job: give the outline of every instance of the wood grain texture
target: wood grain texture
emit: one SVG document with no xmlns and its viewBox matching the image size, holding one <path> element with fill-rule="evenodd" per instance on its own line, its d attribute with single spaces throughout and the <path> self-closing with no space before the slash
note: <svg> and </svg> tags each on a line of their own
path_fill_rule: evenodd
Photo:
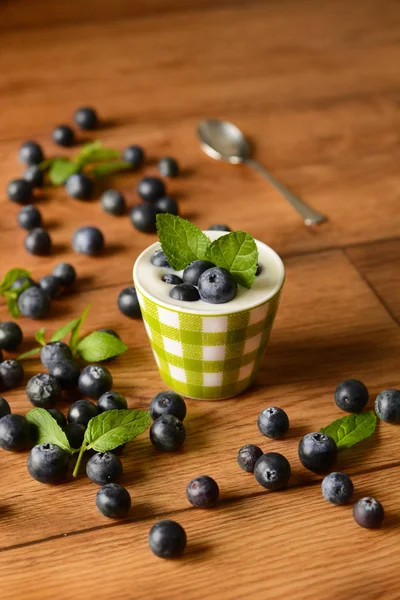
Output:
<svg viewBox="0 0 400 600">
<path fill-rule="evenodd" d="M 174 597 L 263 600 L 267 598 L 398 599 L 398 582 L 400 437 L 398 428 L 381 423 L 374 437 L 340 455 L 337 467 L 354 476 L 357 498 L 370 493 L 383 501 L 388 516 L 382 531 L 369 532 L 354 525 L 350 507 L 331 507 L 320 496 L 320 477 L 307 472 L 298 461 L 297 447 L 300 437 L 341 416 L 332 398 L 337 382 L 350 376 L 362 379 L 370 389 L 370 409 L 376 394 L 385 387 L 399 387 L 399 221 L 400 13 L 396 0 L 278 2 L 183 0 L 56 2 L 15 0 L 0 4 L 0 189 L 23 171 L 16 161 L 18 146 L 25 139 L 38 139 L 49 156 L 59 150 L 49 141 L 53 125 L 70 121 L 73 110 L 80 104 L 95 104 L 104 123 L 96 134 L 104 144 L 121 149 L 134 142 L 144 146 L 149 157 L 141 171 L 112 178 L 97 187 L 95 199 L 107 185 L 123 189 L 130 206 L 139 201 L 134 187 L 141 176 L 157 174 L 156 160 L 163 155 L 176 155 L 182 167 L 182 177 L 167 182 L 168 192 L 177 198 L 182 214 L 204 228 L 214 222 L 227 222 L 235 229 L 245 229 L 283 254 L 288 272 L 282 302 L 266 357 L 253 387 L 240 397 L 219 403 L 189 401 L 185 449 L 174 455 L 157 454 L 145 434 L 128 446 L 123 456 L 124 483 L 132 494 L 133 507 L 127 522 L 109 522 L 95 508 L 96 486 L 83 475 L 58 487 L 42 486 L 27 475 L 25 454 L 0 453 L 0 596 L 6 600 L 142 599 L 169 600 Z M 35 322 L 21 319 L 25 337 L 23 351 L 34 346 L 34 332 L 42 326 L 50 333 L 92 304 L 86 328 L 114 327 L 129 346 L 128 352 L 110 364 L 116 389 L 127 395 L 130 407 L 146 408 L 154 394 L 163 389 L 141 321 L 128 320 L 119 313 L 116 302 L 120 288 L 131 284 L 133 260 L 156 237 L 134 231 L 127 217 L 114 218 L 103 213 L 98 202 L 68 200 L 63 189 L 45 188 L 35 198 L 54 243 L 54 253 L 48 258 L 32 257 L 23 250 L 24 232 L 15 224 L 18 208 L 0 194 L 0 274 L 13 266 L 26 266 L 37 280 L 64 259 L 73 263 L 79 274 L 74 290 L 53 303 L 50 319 Z M 318 229 L 306 229 L 290 208 L 257 174 L 244 167 L 216 163 L 201 153 L 194 134 L 197 122 L 208 115 L 235 121 L 254 142 L 256 154 L 278 177 L 330 218 Z M 236 451 L 245 443 L 257 443 L 265 450 L 283 452 L 291 462 L 293 475 L 287 492 L 268 494 L 236 465 Z M 147 533 L 159 518 L 176 518 L 189 533 L 188 553 L 181 561 L 156 560 L 147 548 Z M 184 490 L 191 477 L 206 473 L 216 478 L 221 488 L 221 504 L 215 511 L 196 511 L 188 506 Z M 263 439 L 255 426 L 258 413 L 268 405 L 278 405 L 288 411 L 292 426 L 286 441 Z M 72 254 L 71 233 L 83 224 L 100 226 L 106 237 L 106 251 L 97 259 Z M 23 414 L 30 408 L 23 387 L 6 394 L 14 412 Z M 42 369 L 37 359 L 26 360 L 26 379 Z M 0 299 L 0 320 L 8 317 Z"/>
</svg>

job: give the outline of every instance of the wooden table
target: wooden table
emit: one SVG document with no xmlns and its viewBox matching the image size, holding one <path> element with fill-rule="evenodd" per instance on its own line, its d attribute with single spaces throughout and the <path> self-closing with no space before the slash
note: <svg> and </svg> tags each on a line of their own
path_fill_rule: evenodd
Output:
<svg viewBox="0 0 400 600">
<path fill-rule="evenodd" d="M 175 455 L 158 455 L 144 434 L 124 452 L 124 481 L 134 500 L 130 518 L 122 522 L 109 521 L 95 507 L 96 486 L 84 476 L 54 488 L 35 483 L 27 474 L 25 454 L 0 453 L 0 575 L 2 599 L 169 599 L 398 598 L 400 429 L 381 423 L 374 437 L 339 456 L 338 468 L 353 476 L 357 498 L 375 494 L 384 504 L 387 516 L 381 531 L 362 530 L 353 521 L 351 507 L 333 507 L 322 500 L 320 478 L 303 469 L 297 457 L 299 437 L 342 416 L 332 399 L 336 384 L 347 376 L 360 378 L 369 386 L 371 401 L 382 388 L 399 386 L 400 290 L 400 149 L 400 10 L 398 0 L 210 1 L 165 0 L 65 2 L 9 0 L 0 6 L 0 187 L 22 172 L 15 153 L 23 140 L 38 139 L 49 155 L 57 150 L 49 139 L 53 125 L 70 121 L 73 110 L 81 104 L 94 104 L 102 116 L 103 126 L 96 134 L 105 144 L 121 149 L 132 142 L 144 145 L 150 159 L 140 173 L 115 177 L 111 183 L 124 191 L 130 204 L 137 202 L 135 184 L 142 174 L 156 174 L 155 159 L 166 154 L 178 157 L 184 174 L 168 183 L 168 192 L 179 200 L 182 214 L 204 228 L 214 222 L 228 222 L 233 229 L 244 229 L 274 247 L 285 259 L 288 274 L 281 307 L 266 357 L 254 387 L 240 397 L 220 403 L 189 401 L 185 450 Z M 25 333 L 24 351 L 34 346 L 33 333 L 43 325 L 49 333 L 93 304 L 86 328 L 114 327 L 129 345 L 129 351 L 111 364 L 116 389 L 129 396 L 129 407 L 147 408 L 153 395 L 163 388 L 141 323 L 122 317 L 115 304 L 120 290 L 131 283 L 132 261 L 156 237 L 134 231 L 127 217 L 114 218 L 103 213 L 98 203 L 68 200 L 63 189 L 46 188 L 38 194 L 38 203 L 56 248 L 50 259 L 30 256 L 23 249 L 24 232 L 15 225 L 18 208 L 1 195 L 1 273 L 14 266 L 30 268 L 35 279 L 50 272 L 56 262 L 71 260 L 80 275 L 74 292 L 53 304 L 51 318 L 41 322 L 20 319 Z M 328 224 L 308 230 L 291 209 L 261 177 L 247 168 L 218 164 L 201 153 L 195 137 L 196 122 L 210 115 L 236 122 L 255 141 L 257 156 L 286 184 L 329 217 Z M 293 476 L 287 492 L 268 493 L 236 466 L 236 453 L 242 444 L 257 443 L 266 451 L 282 451 L 291 461 Z M 148 550 L 147 535 L 152 523 L 161 518 L 174 518 L 186 528 L 189 542 L 185 558 L 170 562 L 158 559 Z M 209 474 L 219 482 L 222 499 L 217 509 L 206 512 L 191 508 L 185 497 L 185 484 L 197 474 Z M 108 246 L 101 259 L 73 255 L 70 242 L 75 227 L 84 224 L 101 226 Z M 270 441 L 257 431 L 256 418 L 261 409 L 273 403 L 287 410 L 292 426 L 286 441 Z M 31 407 L 22 388 L 6 394 L 15 412 L 24 414 Z M 41 369 L 38 360 L 25 361 L 27 378 Z M 0 305 L 0 319 L 8 319 L 4 304 Z"/>
</svg>

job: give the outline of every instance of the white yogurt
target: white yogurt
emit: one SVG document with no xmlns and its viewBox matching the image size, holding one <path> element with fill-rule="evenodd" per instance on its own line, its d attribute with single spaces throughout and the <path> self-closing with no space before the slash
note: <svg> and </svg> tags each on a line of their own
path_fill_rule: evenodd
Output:
<svg viewBox="0 0 400 600">
<path fill-rule="evenodd" d="M 163 282 L 161 278 L 165 273 L 175 273 L 181 276 L 183 271 L 177 272 L 170 268 L 153 266 L 150 261 L 152 254 L 162 246 L 158 241 L 143 251 L 135 262 L 133 274 L 135 286 L 143 293 L 166 308 L 182 309 L 185 313 L 202 314 L 225 314 L 243 311 L 263 303 L 275 295 L 282 286 L 285 274 L 283 262 L 274 250 L 256 239 L 259 254 L 258 262 L 262 268 L 260 275 L 256 277 L 250 290 L 239 285 L 236 297 L 229 302 L 221 304 L 212 304 L 200 300 L 193 302 L 186 302 L 171 298 L 168 293 L 175 286 Z M 212 240 L 216 239 L 222 235 L 226 235 L 226 232 L 216 231 L 205 231 L 206 235 Z"/>
</svg>

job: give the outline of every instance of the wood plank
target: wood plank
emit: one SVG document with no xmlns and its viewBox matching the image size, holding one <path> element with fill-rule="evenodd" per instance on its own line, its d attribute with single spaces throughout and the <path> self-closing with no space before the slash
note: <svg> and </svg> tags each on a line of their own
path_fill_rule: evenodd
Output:
<svg viewBox="0 0 400 600">
<path fill-rule="evenodd" d="M 3 600 L 53 600 L 55 592 L 60 600 L 67 600 L 82 596 L 89 600 L 110 597 L 114 600 L 147 598 L 166 600 L 178 595 L 191 600 L 213 597 L 237 599 L 250 598 L 256 600 L 290 598 L 305 600 L 322 594 L 328 598 L 381 598 L 395 600 L 398 596 L 398 571 L 397 550 L 399 542 L 398 523 L 399 487 L 392 484 L 400 477 L 400 467 L 375 474 L 360 475 L 354 478 L 357 499 L 365 495 L 376 495 L 386 509 L 386 520 L 381 530 L 376 531 L 361 529 L 352 519 L 351 506 L 337 507 L 327 504 L 321 495 L 319 485 L 273 493 L 262 492 L 259 496 L 223 504 L 219 508 L 207 511 L 192 509 L 166 515 L 181 523 L 188 534 L 188 547 L 185 556 L 175 561 L 164 561 L 153 556 L 147 546 L 147 534 L 155 519 L 107 525 L 104 518 L 98 517 L 99 524 L 105 523 L 101 530 L 45 541 L 37 545 L 13 549 L 2 554 L 0 569 Z M 140 508 L 133 502 L 132 516 L 134 520 Z M 244 486 L 247 477 L 244 473 L 241 478 Z"/>
</svg>

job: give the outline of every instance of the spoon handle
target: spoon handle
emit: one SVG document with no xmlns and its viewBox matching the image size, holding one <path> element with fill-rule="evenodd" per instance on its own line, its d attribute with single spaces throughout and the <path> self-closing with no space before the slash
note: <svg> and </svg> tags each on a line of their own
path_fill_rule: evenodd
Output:
<svg viewBox="0 0 400 600">
<path fill-rule="evenodd" d="M 265 177 L 283 196 L 303 218 L 306 225 L 312 225 L 321 223 L 326 220 L 326 217 L 313 209 L 303 202 L 299 197 L 294 195 L 290 190 L 269 173 L 269 171 L 259 163 L 252 159 L 247 159 L 245 163 L 251 166 Z"/>
</svg>

